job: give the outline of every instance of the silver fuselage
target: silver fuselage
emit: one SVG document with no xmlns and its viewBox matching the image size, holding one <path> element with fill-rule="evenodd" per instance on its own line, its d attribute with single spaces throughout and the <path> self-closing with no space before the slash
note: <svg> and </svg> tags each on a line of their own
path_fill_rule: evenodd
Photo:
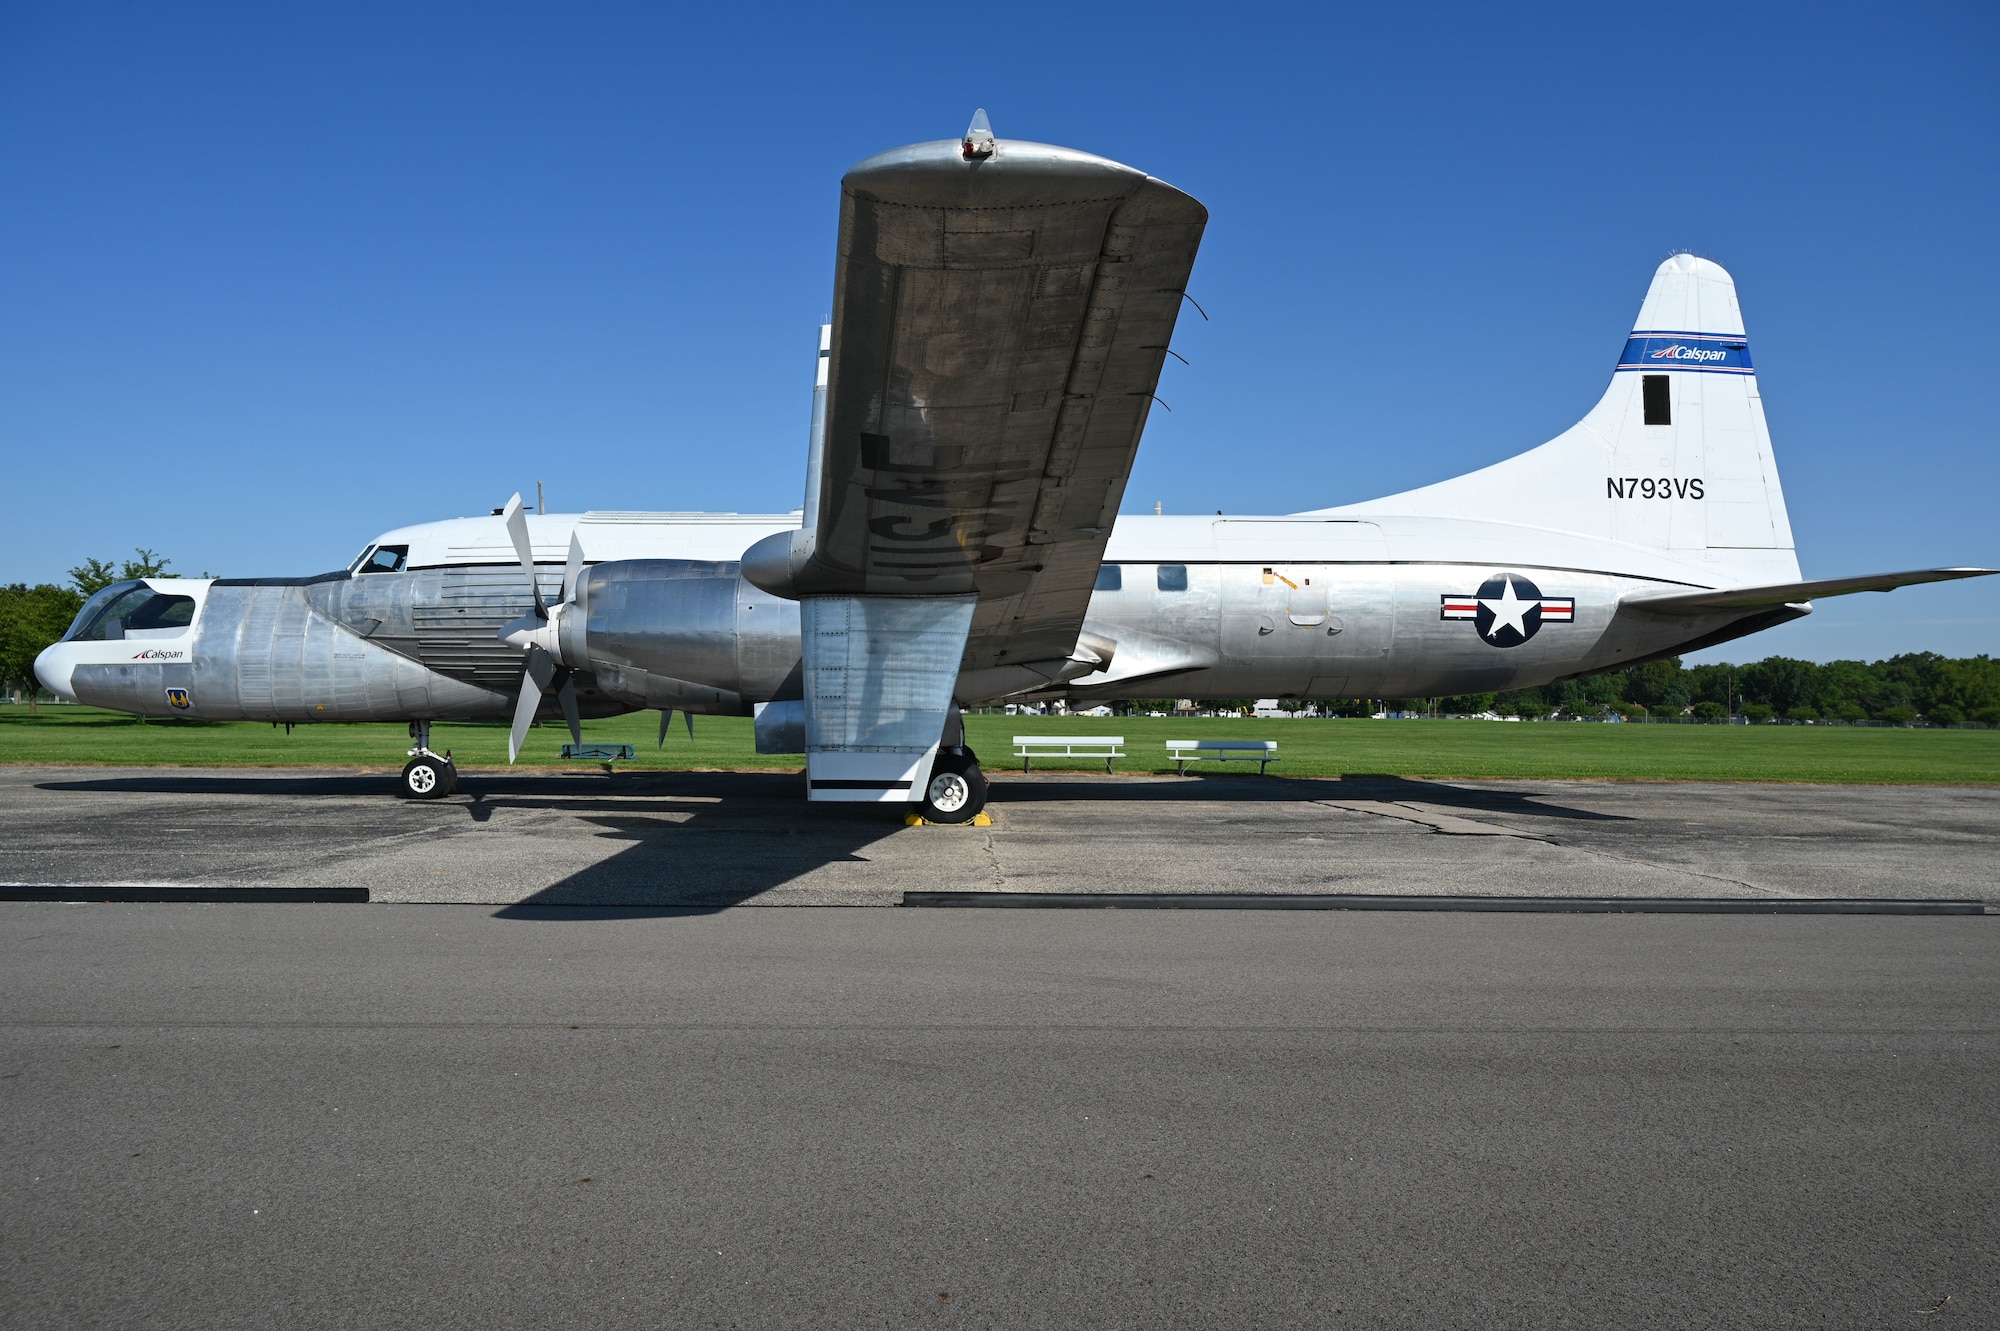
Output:
<svg viewBox="0 0 2000 1331">
<path fill-rule="evenodd" d="M 1744 634 L 1804 611 L 1720 612 L 1705 618 L 1619 613 L 1624 596 L 1688 582 L 1607 541 L 1596 554 L 1574 542 L 1561 563 L 1354 557 L 1399 554 L 1370 523 L 1137 518 L 1121 519 L 1082 634 L 1108 660 L 1031 688 L 1020 679 L 962 680 L 959 701 L 969 706 L 1008 697 L 1097 699 L 1132 696 L 1341 698 L 1442 696 L 1538 685 Z M 150 580 L 149 586 L 195 599 L 191 622 L 179 627 L 66 638 L 37 663 L 44 682 L 75 701 L 142 714 L 292 722 L 503 719 L 512 714 L 522 655 L 495 635 L 529 600 L 520 567 L 500 561 L 498 543 L 460 536 L 427 547 L 416 528 L 387 534 L 418 552 L 412 568 L 287 580 Z M 653 706 L 741 716 L 759 702 L 800 696 L 799 606 L 751 586 L 732 559 L 620 557 L 589 564 L 565 633 L 563 658 L 580 662 L 578 701 L 587 716 Z M 537 551 L 579 532 L 618 555 L 716 549 L 798 524 L 797 517 L 671 520 L 651 514 L 537 518 Z M 1547 612 L 1526 639 L 1498 647 L 1460 606 L 1500 572 L 1534 585 L 1547 600 Z M 1499 552 L 1496 532 L 1467 527 L 1454 538 L 1426 537 L 1431 548 Z M 537 555 L 544 595 L 553 600 L 562 571 Z M 477 529 L 480 518 L 428 526 Z M 690 523 L 707 543 L 689 545 Z"/>
</svg>

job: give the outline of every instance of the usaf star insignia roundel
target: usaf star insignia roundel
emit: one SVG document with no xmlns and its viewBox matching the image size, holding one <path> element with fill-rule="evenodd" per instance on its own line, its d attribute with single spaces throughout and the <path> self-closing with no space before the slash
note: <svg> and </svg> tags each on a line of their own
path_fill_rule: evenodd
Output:
<svg viewBox="0 0 2000 1331">
<path fill-rule="evenodd" d="M 1442 595 L 1441 600 L 1441 620 L 1470 620 L 1482 640 L 1498 648 L 1511 648 L 1527 642 L 1546 623 L 1572 623 L 1575 599 L 1545 597 L 1531 580 L 1515 573 L 1497 573 L 1485 580 L 1475 595 Z"/>
</svg>

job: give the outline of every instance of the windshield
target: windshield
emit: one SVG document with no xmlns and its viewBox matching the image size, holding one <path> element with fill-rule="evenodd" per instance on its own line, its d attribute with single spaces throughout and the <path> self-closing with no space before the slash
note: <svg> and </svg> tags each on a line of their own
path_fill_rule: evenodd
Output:
<svg viewBox="0 0 2000 1331">
<path fill-rule="evenodd" d="M 194 597 L 158 592 L 139 580 L 110 584 L 92 596 L 85 604 L 64 641 L 98 641 L 123 639 L 130 633 L 178 632 L 191 624 L 196 606 Z"/>
<path fill-rule="evenodd" d="M 405 566 L 409 547 L 405 545 L 370 545 L 349 567 L 350 574 L 401 572 Z"/>
</svg>

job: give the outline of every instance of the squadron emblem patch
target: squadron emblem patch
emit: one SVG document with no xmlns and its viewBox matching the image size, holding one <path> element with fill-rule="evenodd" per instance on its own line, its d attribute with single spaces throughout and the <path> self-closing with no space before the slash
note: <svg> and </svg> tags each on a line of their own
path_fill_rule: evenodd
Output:
<svg viewBox="0 0 2000 1331">
<path fill-rule="evenodd" d="M 171 707 L 177 710 L 188 710 L 191 706 L 191 696 L 188 688 L 166 688 L 165 693 L 166 699 Z"/>
<path fill-rule="evenodd" d="M 1498 573 L 1484 581 L 1475 595 L 1441 595 L 1441 621 L 1470 620 L 1483 641 L 1500 649 L 1518 646 L 1532 638 L 1545 623 L 1573 623 L 1574 599 L 1545 597 L 1533 582 L 1518 574 Z"/>
</svg>

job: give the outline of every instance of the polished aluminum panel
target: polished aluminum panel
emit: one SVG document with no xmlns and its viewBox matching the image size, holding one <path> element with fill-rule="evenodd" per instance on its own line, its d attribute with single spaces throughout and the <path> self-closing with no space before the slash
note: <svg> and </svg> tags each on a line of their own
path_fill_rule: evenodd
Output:
<svg viewBox="0 0 2000 1331">
<path fill-rule="evenodd" d="M 974 596 L 950 597 L 810 597 L 801 604 L 804 649 L 805 740 L 810 799 L 844 801 L 918 801 L 940 742 L 975 606 Z"/>
<path fill-rule="evenodd" d="M 187 659 L 82 665 L 72 671 L 72 687 L 81 701 L 149 715 L 284 721 L 350 721 L 500 717 L 507 714 L 506 696 L 426 669 L 421 664 L 366 640 L 316 609 L 310 597 L 315 585 L 215 585 L 210 587 L 188 638 Z M 185 690 L 186 706 L 170 703 L 168 689 Z"/>
<path fill-rule="evenodd" d="M 671 706 L 699 711 L 744 711 L 743 697 L 761 700 L 797 692 L 800 669 L 799 605 L 764 593 L 743 580 L 734 563 L 674 560 L 628 560 L 596 565 L 585 573 L 580 588 L 582 632 L 578 656 L 617 697 L 645 696 L 644 706 Z M 713 701 L 702 702 L 699 690 L 713 690 Z M 572 638 L 565 637 L 565 660 L 572 648 Z M 647 679 L 672 681 L 666 685 L 645 683 Z"/>
<path fill-rule="evenodd" d="M 754 738 L 756 753 L 768 755 L 804 754 L 806 750 L 805 702 L 800 699 L 756 704 L 755 710 Z"/>
</svg>

